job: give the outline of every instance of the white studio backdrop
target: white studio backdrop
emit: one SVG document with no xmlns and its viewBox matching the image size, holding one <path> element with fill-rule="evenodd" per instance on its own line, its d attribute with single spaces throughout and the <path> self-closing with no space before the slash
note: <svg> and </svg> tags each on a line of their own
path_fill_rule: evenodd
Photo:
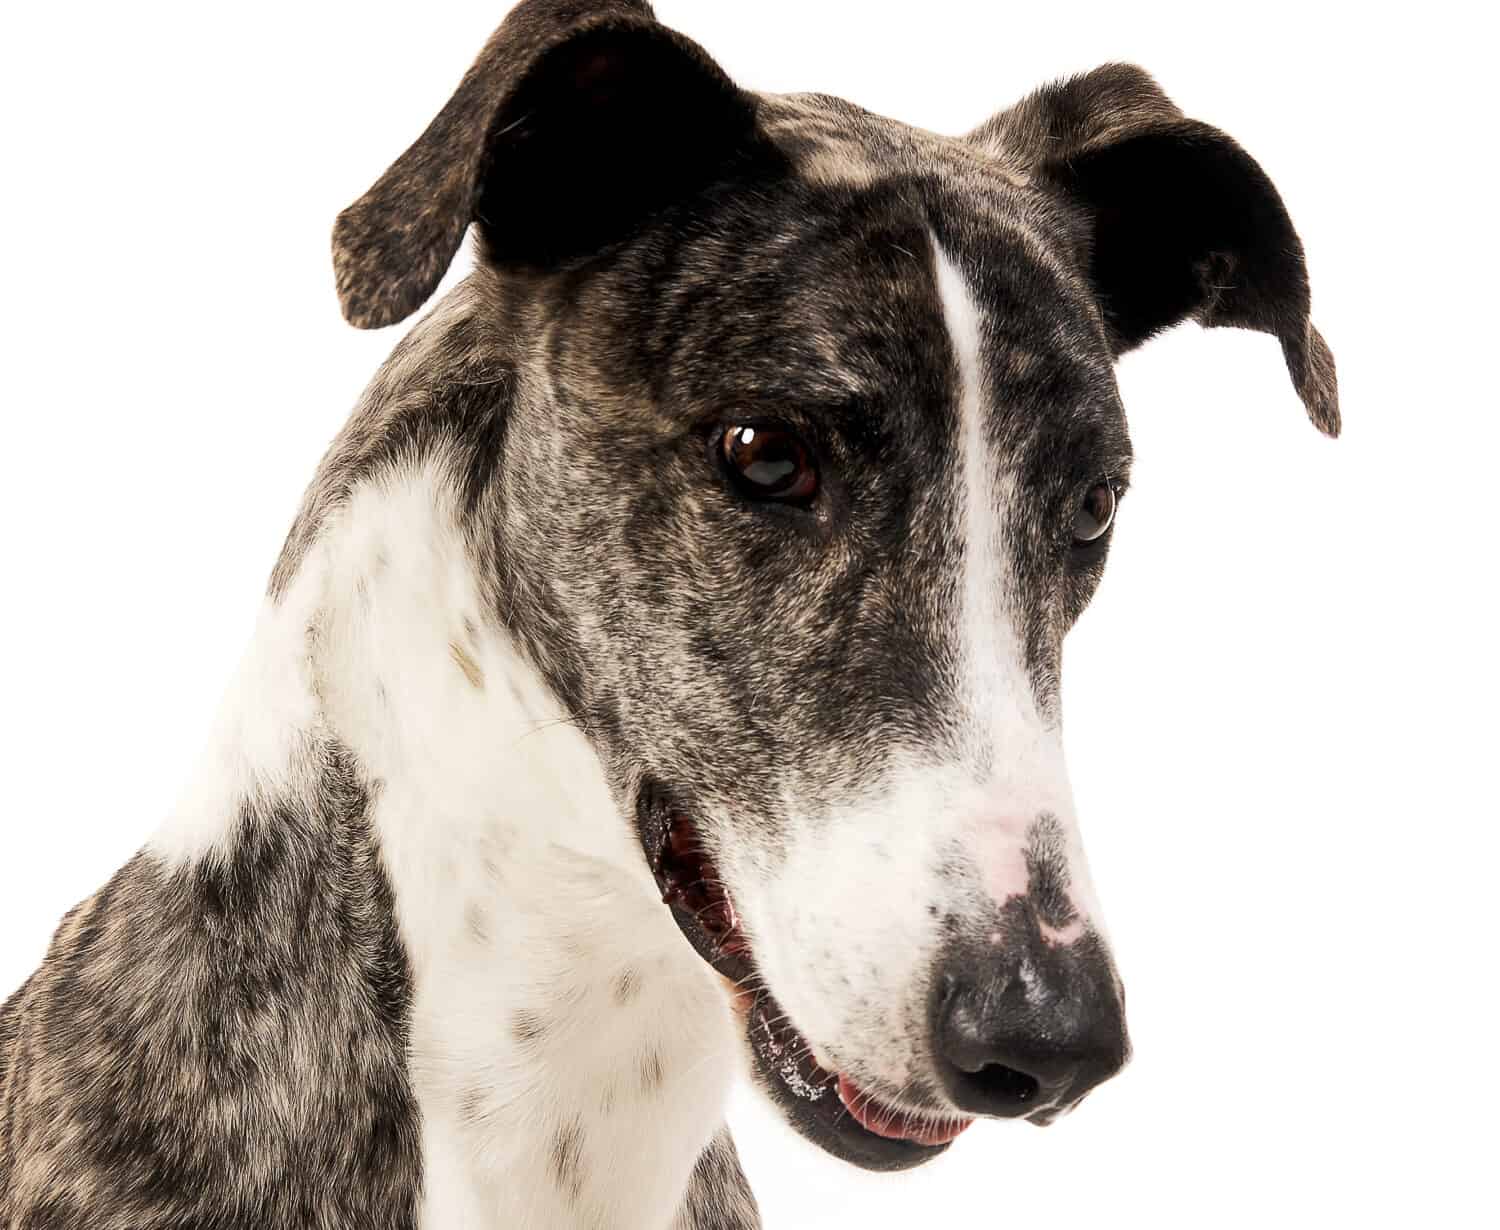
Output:
<svg viewBox="0 0 1500 1230">
<path fill-rule="evenodd" d="M 1346 436 L 1328 443 L 1307 423 L 1270 337 L 1186 326 L 1126 358 L 1118 372 L 1139 460 L 1103 588 L 1070 640 L 1064 691 L 1068 752 L 1087 843 L 1128 990 L 1135 1062 L 1057 1127 L 980 1124 L 927 1170 L 890 1178 L 859 1173 L 809 1149 L 748 1096 L 734 1110 L 739 1143 L 769 1228 L 972 1225 L 1495 1226 L 1496 1075 L 1494 554 L 1497 529 L 1493 99 L 1477 6 L 999 4 L 658 0 L 658 16 L 702 42 L 739 81 L 756 89 L 828 91 L 927 128 L 959 133 L 1047 79 L 1122 58 L 1148 67 L 1182 108 L 1241 140 L 1277 183 L 1308 250 L 1316 318 L 1339 360 Z M 0 606 L 0 998 L 34 968 L 57 921 L 141 845 L 183 784 L 251 626 L 266 576 L 320 453 L 403 328 L 365 335 L 341 323 L 327 254 L 330 223 L 426 125 L 506 8 L 497 3 L 272 3 L 254 6 L 66 4 L 11 8 L 0 22 L 0 118 L 5 138 L 1 535 L 5 597 Z"/>
</svg>

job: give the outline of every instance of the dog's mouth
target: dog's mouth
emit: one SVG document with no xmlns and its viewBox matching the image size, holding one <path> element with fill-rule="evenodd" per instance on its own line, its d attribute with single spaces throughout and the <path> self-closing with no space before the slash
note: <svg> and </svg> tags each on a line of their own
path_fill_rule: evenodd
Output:
<svg viewBox="0 0 1500 1230">
<path fill-rule="evenodd" d="M 684 935 L 703 959 L 729 983 L 736 1010 L 744 1021 L 758 1081 L 799 1133 L 837 1157 L 869 1170 L 895 1170 L 916 1166 L 940 1154 L 973 1120 L 968 1118 L 904 1109 L 864 1091 L 847 1076 L 825 1069 L 814 1059 L 812 1045 L 800 1034 L 764 983 L 729 894 L 689 815 L 652 790 L 642 797 L 641 828 L 657 885 Z"/>
</svg>

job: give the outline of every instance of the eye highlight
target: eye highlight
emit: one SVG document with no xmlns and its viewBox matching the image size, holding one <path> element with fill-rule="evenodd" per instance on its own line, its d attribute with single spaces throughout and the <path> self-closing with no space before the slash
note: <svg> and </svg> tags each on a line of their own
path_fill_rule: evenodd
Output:
<svg viewBox="0 0 1500 1230">
<path fill-rule="evenodd" d="M 806 506 L 818 492 L 818 474 L 813 451 L 794 430 L 783 424 L 772 423 L 757 425 L 731 425 L 725 429 L 719 447 L 722 464 L 737 488 L 749 499 Z"/>
<path fill-rule="evenodd" d="M 1072 529 L 1072 542 L 1075 547 L 1086 546 L 1099 540 L 1109 531 L 1113 522 L 1117 505 L 1117 497 L 1113 486 L 1106 480 L 1091 487 L 1075 511 Z"/>
</svg>

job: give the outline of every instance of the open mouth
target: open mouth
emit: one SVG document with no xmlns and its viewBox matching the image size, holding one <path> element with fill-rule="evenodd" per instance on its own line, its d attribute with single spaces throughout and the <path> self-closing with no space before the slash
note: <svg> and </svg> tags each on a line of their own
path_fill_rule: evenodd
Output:
<svg viewBox="0 0 1500 1230">
<path fill-rule="evenodd" d="M 973 1121 L 967 1117 L 935 1115 L 898 1107 L 861 1089 L 849 1077 L 825 1069 L 814 1059 L 812 1046 L 795 1028 L 759 975 L 750 945 L 726 889 L 685 810 L 673 805 L 659 789 L 643 790 L 639 817 L 642 836 L 656 881 L 681 930 L 697 952 L 730 984 L 738 1013 L 744 1020 L 758 1080 L 799 1133 L 837 1157 L 870 1170 L 896 1170 L 918 1165 L 936 1156 Z"/>
</svg>

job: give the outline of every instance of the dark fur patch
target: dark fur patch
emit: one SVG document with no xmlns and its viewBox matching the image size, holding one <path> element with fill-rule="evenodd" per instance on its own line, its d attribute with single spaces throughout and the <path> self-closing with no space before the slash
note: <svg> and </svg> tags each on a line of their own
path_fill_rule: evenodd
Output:
<svg viewBox="0 0 1500 1230">
<path fill-rule="evenodd" d="M 626 969 L 617 975 L 612 983 L 612 995 L 615 1003 L 621 1006 L 627 1005 L 633 1001 L 639 990 L 640 981 L 638 973 L 632 969 Z"/>
<path fill-rule="evenodd" d="M 459 1108 L 461 1117 L 470 1124 L 477 1124 L 485 1118 L 486 1092 L 479 1089 L 465 1089 L 460 1097 Z"/>
<path fill-rule="evenodd" d="M 642 1093 L 649 1096 L 660 1092 L 664 1081 L 664 1068 L 661 1053 L 653 1047 L 642 1057 L 640 1065 L 640 1082 Z"/>
<path fill-rule="evenodd" d="M 1051 928 L 1063 929 L 1077 919 L 1077 912 L 1068 894 L 1070 875 L 1065 831 L 1055 816 L 1043 815 L 1031 825 L 1028 832 L 1025 861 L 1028 872 L 1028 887 L 1027 898 L 1041 921 Z"/>
<path fill-rule="evenodd" d="M 570 1201 L 576 1203 L 581 1197 L 585 1181 L 584 1162 L 584 1130 L 581 1120 L 575 1118 L 555 1133 L 549 1157 L 550 1172 L 557 1187 Z"/>
<path fill-rule="evenodd" d="M 421 1180 L 417 1112 L 406 1070 L 409 978 L 388 888 L 366 815 L 367 791 L 347 753 L 329 745 L 316 786 L 307 796 L 246 805 L 226 852 L 175 872 L 140 854 L 91 899 L 66 916 L 43 966 L 0 1015 L 0 1224 L 102 1230 L 165 1226 L 255 1226 L 288 1230 L 347 1224 L 413 1230 Z"/>
<path fill-rule="evenodd" d="M 695 1166 L 684 1205 L 673 1230 L 759 1230 L 762 1224 L 755 1200 L 743 1173 L 732 1138 L 727 1130 L 721 1130 L 706 1148 Z"/>
<path fill-rule="evenodd" d="M 526 1046 L 533 1046 L 541 1042 L 550 1030 L 549 1024 L 542 1016 L 527 1010 L 517 1010 L 512 1018 L 511 1031 L 516 1041 Z"/>
</svg>

